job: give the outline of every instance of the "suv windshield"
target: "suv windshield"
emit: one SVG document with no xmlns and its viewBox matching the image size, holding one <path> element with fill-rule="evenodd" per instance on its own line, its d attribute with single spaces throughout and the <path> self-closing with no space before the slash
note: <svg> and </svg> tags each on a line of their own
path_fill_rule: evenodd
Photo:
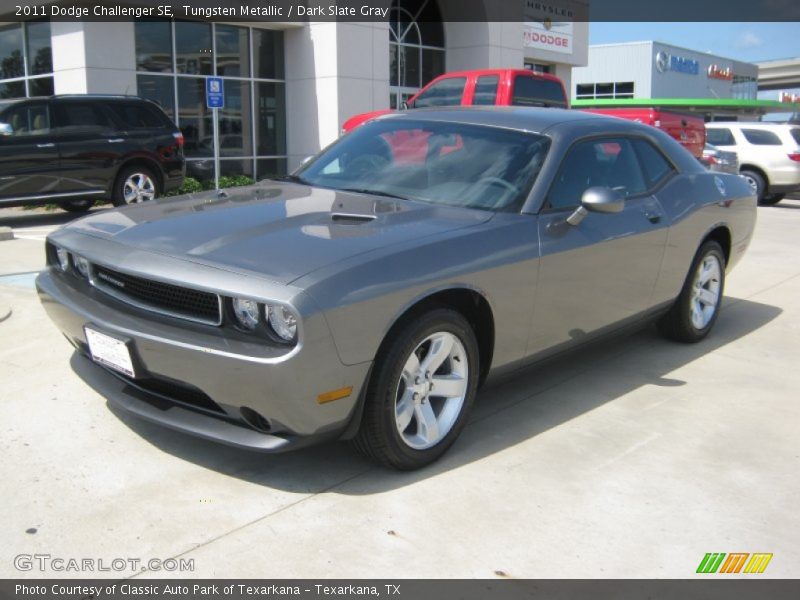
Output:
<svg viewBox="0 0 800 600">
<path fill-rule="evenodd" d="M 385 119 L 362 126 L 349 135 L 342 138 L 296 172 L 296 178 L 309 185 L 413 199 L 438 204 L 498 211 L 518 210 L 529 192 L 543 162 L 549 146 L 549 138 L 534 134 L 491 127 L 451 123 Z"/>
</svg>

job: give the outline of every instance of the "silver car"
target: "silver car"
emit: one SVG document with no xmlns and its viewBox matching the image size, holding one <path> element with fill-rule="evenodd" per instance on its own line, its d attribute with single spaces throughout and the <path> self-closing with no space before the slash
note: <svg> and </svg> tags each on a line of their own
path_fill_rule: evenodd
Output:
<svg viewBox="0 0 800 600">
<path fill-rule="evenodd" d="M 618 119 L 554 109 L 453 108 L 390 114 L 361 127 L 321 152 L 284 181 L 266 181 L 252 187 L 151 202 L 91 215 L 48 236 L 48 267 L 36 280 L 47 313 L 77 350 L 72 367 L 116 407 L 180 431 L 240 447 L 273 453 L 324 440 L 352 439 L 360 451 L 389 467 L 414 470 L 443 454 L 463 429 L 482 382 L 626 326 L 655 321 L 667 337 L 691 343 L 707 336 L 719 314 L 726 272 L 738 262 L 752 239 L 757 199 L 740 176 L 710 173 L 669 136 L 651 127 Z"/>
</svg>

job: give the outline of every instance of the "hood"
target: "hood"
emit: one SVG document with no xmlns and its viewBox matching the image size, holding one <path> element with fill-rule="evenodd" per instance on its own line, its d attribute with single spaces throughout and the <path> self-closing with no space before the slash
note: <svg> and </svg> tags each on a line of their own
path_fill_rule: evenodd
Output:
<svg viewBox="0 0 800 600">
<path fill-rule="evenodd" d="M 258 185 L 226 191 L 223 198 L 214 192 L 158 200 L 102 212 L 71 223 L 66 229 L 95 237 L 105 238 L 129 246 L 234 271 L 255 273 L 276 282 L 286 284 L 315 270 L 362 253 L 485 222 L 492 218 L 489 212 L 341 192 L 291 183 L 265 182 Z"/>
</svg>

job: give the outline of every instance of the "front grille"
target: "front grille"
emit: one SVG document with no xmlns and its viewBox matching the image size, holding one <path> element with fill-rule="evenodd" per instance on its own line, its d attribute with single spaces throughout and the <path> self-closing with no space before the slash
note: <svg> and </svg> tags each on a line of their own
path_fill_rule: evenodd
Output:
<svg viewBox="0 0 800 600">
<path fill-rule="evenodd" d="M 225 411 L 206 394 L 197 388 L 188 384 L 153 377 L 144 379 L 133 379 L 120 375 L 128 384 L 149 393 L 168 400 L 204 410 L 225 415 Z"/>
<path fill-rule="evenodd" d="M 172 316 L 212 325 L 220 325 L 222 318 L 220 297 L 216 294 L 182 287 L 127 274 L 98 265 L 93 265 L 92 284 L 97 288 L 122 301 L 144 309 Z"/>
</svg>

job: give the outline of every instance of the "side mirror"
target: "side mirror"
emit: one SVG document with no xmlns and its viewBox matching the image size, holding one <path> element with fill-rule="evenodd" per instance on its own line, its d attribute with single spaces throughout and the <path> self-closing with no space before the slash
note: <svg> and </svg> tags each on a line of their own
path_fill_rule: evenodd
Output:
<svg viewBox="0 0 800 600">
<path fill-rule="evenodd" d="M 619 212 L 623 210 L 625 203 L 623 196 L 616 190 L 606 187 L 601 187 L 597 186 L 586 189 L 581 198 L 581 205 L 567 218 L 567 222 L 571 225 L 575 226 L 579 225 L 589 212 L 605 213 L 609 214 Z"/>
<path fill-rule="evenodd" d="M 0 136 L 9 136 L 13 134 L 13 129 L 11 125 L 7 123 L 0 123 Z"/>
</svg>

